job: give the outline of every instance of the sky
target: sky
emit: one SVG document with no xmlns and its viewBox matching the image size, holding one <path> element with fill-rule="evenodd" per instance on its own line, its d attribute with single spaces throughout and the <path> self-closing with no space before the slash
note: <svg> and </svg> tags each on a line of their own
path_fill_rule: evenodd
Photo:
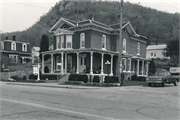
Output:
<svg viewBox="0 0 180 120">
<path fill-rule="evenodd" d="M 0 0 L 0 33 L 7 32 L 22 31 L 27 29 L 37 22 L 40 18 L 40 17 L 48 12 L 59 0 Z M 141 5 L 145 7 L 148 7 L 162 11 L 164 11 L 170 13 L 174 13 L 179 12 L 180 14 L 180 0 L 124 0 L 124 2 L 130 1 L 129 2 Z M 121 0 L 110 0 L 112 1 L 119 1 Z"/>
</svg>

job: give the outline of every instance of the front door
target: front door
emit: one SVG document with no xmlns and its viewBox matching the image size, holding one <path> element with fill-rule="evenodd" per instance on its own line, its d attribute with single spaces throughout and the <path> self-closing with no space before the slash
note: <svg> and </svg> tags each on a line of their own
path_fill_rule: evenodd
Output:
<svg viewBox="0 0 180 120">
<path fill-rule="evenodd" d="M 72 56 L 68 55 L 67 56 L 67 72 L 71 71 L 72 69 Z"/>
<path fill-rule="evenodd" d="M 86 54 L 82 54 L 80 55 L 79 56 L 79 71 L 80 73 L 84 71 L 86 71 Z"/>
</svg>

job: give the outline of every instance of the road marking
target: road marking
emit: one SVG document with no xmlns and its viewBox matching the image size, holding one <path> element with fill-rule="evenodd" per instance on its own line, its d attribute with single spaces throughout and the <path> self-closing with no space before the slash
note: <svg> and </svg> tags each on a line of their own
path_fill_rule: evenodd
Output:
<svg viewBox="0 0 180 120">
<path fill-rule="evenodd" d="M 112 118 L 100 116 L 91 114 L 79 112 L 67 110 L 55 108 L 50 107 L 38 104 L 34 103 L 27 102 L 15 100 L 10 99 L 0 98 L 0 100 L 5 101 L 16 103 L 27 105 L 41 108 L 49 109 L 59 111 L 71 113 L 76 114 L 87 116 L 99 118 L 103 119 L 114 120 L 121 120 L 119 119 Z"/>
</svg>

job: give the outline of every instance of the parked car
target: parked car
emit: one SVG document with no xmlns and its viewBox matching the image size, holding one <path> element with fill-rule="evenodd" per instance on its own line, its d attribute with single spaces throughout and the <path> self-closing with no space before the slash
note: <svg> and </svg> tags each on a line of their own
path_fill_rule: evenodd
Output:
<svg viewBox="0 0 180 120">
<path fill-rule="evenodd" d="M 165 84 L 170 84 L 173 83 L 176 87 L 178 85 L 179 79 L 176 77 L 175 77 L 169 73 L 169 72 L 165 70 L 160 70 L 162 71 L 158 71 L 152 76 L 148 76 L 146 79 L 147 84 L 148 82 L 148 86 L 151 86 L 153 84 L 161 84 L 164 88 Z"/>
</svg>

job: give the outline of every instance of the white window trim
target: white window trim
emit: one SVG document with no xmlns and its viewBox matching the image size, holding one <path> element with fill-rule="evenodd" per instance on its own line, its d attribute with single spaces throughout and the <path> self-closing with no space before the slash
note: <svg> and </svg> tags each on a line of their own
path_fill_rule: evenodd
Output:
<svg viewBox="0 0 180 120">
<path fill-rule="evenodd" d="M 80 36 L 80 48 L 85 48 L 85 37 L 85 33 L 81 33 Z M 82 47 L 82 40 L 83 42 L 84 40 L 84 47 Z M 83 37 L 83 41 L 82 39 L 82 35 Z"/>
<path fill-rule="evenodd" d="M 11 44 L 11 50 L 15 50 L 16 50 L 16 44 L 17 43 L 13 42 Z M 13 43 L 15 46 L 15 48 L 13 49 Z"/>
<path fill-rule="evenodd" d="M 102 47 L 102 50 L 106 50 L 106 35 L 102 35 L 102 45 L 103 47 L 103 36 L 105 38 L 104 43 L 104 48 Z"/>
<path fill-rule="evenodd" d="M 123 48 L 125 45 L 125 50 L 122 51 L 125 52 L 126 52 L 126 39 L 123 39 Z"/>
<path fill-rule="evenodd" d="M 137 46 L 137 55 L 140 55 L 140 43 L 138 41 Z"/>
<path fill-rule="evenodd" d="M 22 46 L 22 51 L 23 51 L 27 51 L 27 44 L 23 43 Z M 24 49 L 24 44 L 25 46 L 25 50 Z"/>
<path fill-rule="evenodd" d="M 4 42 L 1 42 L 1 50 L 4 50 Z"/>
<path fill-rule="evenodd" d="M 67 48 L 67 42 L 68 44 L 67 40 L 67 37 L 70 36 L 71 36 L 71 39 L 72 37 L 72 35 L 66 35 L 66 49 L 72 49 L 72 39 L 71 40 L 71 48 Z"/>
<path fill-rule="evenodd" d="M 17 63 L 18 59 L 18 55 L 10 54 L 9 53 L 9 58 L 15 59 L 14 58 L 15 55 L 16 57 L 16 61 L 13 63 Z"/>
</svg>

